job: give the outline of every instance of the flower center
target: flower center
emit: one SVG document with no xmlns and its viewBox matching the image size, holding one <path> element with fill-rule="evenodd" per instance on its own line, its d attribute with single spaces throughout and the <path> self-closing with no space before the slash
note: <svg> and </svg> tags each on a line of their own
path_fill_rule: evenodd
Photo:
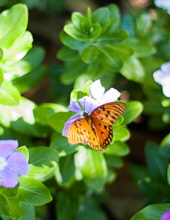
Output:
<svg viewBox="0 0 170 220">
<path fill-rule="evenodd" d="M 0 170 L 3 170 L 5 166 L 6 168 L 7 164 L 6 160 L 2 157 L 0 157 Z"/>
</svg>

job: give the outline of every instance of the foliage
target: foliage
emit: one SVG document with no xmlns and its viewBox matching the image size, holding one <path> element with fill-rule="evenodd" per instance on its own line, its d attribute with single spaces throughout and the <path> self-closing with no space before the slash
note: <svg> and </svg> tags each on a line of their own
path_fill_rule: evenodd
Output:
<svg viewBox="0 0 170 220">
<path fill-rule="evenodd" d="M 0 215 L 2 219 L 31 219 L 37 219 L 46 211 L 44 219 L 50 219 L 51 212 L 49 202 L 53 204 L 53 214 L 58 220 L 84 219 L 85 215 L 90 220 L 95 218 L 101 220 L 107 219 L 106 214 L 102 209 L 100 205 L 105 196 L 105 185 L 114 181 L 116 177 L 116 169 L 123 166 L 123 157 L 129 153 L 129 148 L 126 142 L 130 137 L 130 132 L 127 126 L 142 113 L 144 103 L 144 113 L 149 116 L 149 126 L 156 128 L 164 128 L 169 123 L 170 115 L 169 109 L 170 105 L 169 99 L 163 95 L 160 87 L 154 82 L 152 74 L 163 63 L 170 59 L 168 51 L 169 39 L 169 30 L 168 24 L 170 17 L 164 10 L 155 9 L 158 18 L 163 16 L 163 20 L 151 18 L 149 9 L 142 10 L 138 13 L 129 13 L 125 15 L 123 20 L 120 19 L 120 13 L 117 6 L 113 5 L 97 9 L 93 14 L 89 8 L 86 16 L 74 11 L 71 17 L 71 21 L 64 26 L 60 36 L 64 45 L 57 55 L 59 59 L 63 60 L 63 66 L 60 80 L 66 87 L 71 84 L 73 88 L 69 99 L 78 99 L 85 95 L 89 95 L 89 87 L 94 80 L 100 78 L 107 89 L 116 85 L 119 89 L 122 81 L 130 81 L 130 89 L 126 88 L 130 96 L 130 100 L 123 100 L 126 105 L 126 111 L 113 126 L 114 137 L 109 147 L 103 152 L 97 152 L 82 144 L 70 145 L 65 137 L 61 134 L 64 124 L 72 114 L 66 107 L 65 97 L 69 96 L 67 88 L 63 92 L 59 103 L 46 103 L 38 104 L 24 97 L 24 93 L 36 87 L 46 75 L 48 67 L 42 64 L 46 52 L 40 47 L 32 46 L 33 39 L 31 33 L 27 31 L 28 19 L 28 11 L 25 4 L 17 4 L 0 14 L 0 129 L 1 139 L 17 139 L 22 147 L 17 149 L 24 153 L 29 160 L 29 175 L 20 177 L 19 184 L 14 188 L 0 188 Z M 158 147 L 155 143 L 148 143 L 146 147 L 146 156 L 148 168 L 138 169 L 133 168 L 133 174 L 136 180 L 140 183 L 139 187 L 148 198 L 148 204 L 155 202 L 169 203 L 169 189 L 170 175 L 168 163 L 169 153 L 169 136 L 168 134 Z M 169 209 L 169 204 L 149 205 L 131 218 L 133 219 L 144 219 L 152 214 L 158 220 L 163 212 Z M 53 96 L 60 94 L 59 87 L 53 91 Z M 135 93 L 131 85 L 132 80 L 137 89 Z"/>
</svg>

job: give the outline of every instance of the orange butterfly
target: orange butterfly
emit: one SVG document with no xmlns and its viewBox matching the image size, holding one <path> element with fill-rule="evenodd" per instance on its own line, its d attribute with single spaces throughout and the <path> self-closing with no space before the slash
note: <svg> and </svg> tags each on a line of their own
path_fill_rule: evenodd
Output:
<svg viewBox="0 0 170 220">
<path fill-rule="evenodd" d="M 112 127 L 116 120 L 124 111 L 126 107 L 124 103 L 118 102 L 111 102 L 102 105 L 94 109 L 90 115 L 86 112 L 83 114 L 84 118 L 81 118 L 74 121 L 69 128 L 67 134 L 68 141 L 70 144 L 74 144 L 83 143 L 90 145 L 89 146 L 97 151 L 100 151 L 105 150 L 112 140 L 113 136 L 113 134 Z"/>
</svg>

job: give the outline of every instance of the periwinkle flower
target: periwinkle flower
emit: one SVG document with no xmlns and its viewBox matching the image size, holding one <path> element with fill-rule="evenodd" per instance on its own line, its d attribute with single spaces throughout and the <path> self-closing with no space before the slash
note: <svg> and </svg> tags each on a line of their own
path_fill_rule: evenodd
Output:
<svg viewBox="0 0 170 220">
<path fill-rule="evenodd" d="M 117 100 L 120 95 L 120 91 L 119 93 L 116 89 L 112 88 L 105 92 L 105 89 L 101 84 L 100 80 L 96 80 L 89 87 L 92 98 L 88 96 L 85 96 L 77 101 L 75 100 L 71 101 L 70 106 L 69 104 L 68 109 L 72 111 L 77 112 L 75 115 L 71 116 L 65 124 L 62 133 L 63 137 L 67 135 L 67 132 L 71 124 L 76 120 L 85 116 L 83 116 L 84 112 L 85 112 L 89 114 L 96 108 L 101 105 L 104 104 Z"/>
<path fill-rule="evenodd" d="M 170 220 L 170 210 L 167 210 L 162 216 L 160 219 L 161 220 Z"/>
<path fill-rule="evenodd" d="M 166 63 L 161 66 L 161 69 L 154 72 L 153 75 L 154 80 L 162 86 L 162 89 L 165 96 L 170 97 L 170 61 Z"/>
<path fill-rule="evenodd" d="M 16 149 L 18 146 L 18 141 L 16 140 L 0 140 L 0 186 L 6 187 L 7 188 L 11 188 L 15 187 L 18 183 L 19 179 L 19 175 L 26 175 L 28 172 L 28 163 L 24 154 L 25 153 L 19 152 L 21 151 L 16 151 Z"/>
</svg>

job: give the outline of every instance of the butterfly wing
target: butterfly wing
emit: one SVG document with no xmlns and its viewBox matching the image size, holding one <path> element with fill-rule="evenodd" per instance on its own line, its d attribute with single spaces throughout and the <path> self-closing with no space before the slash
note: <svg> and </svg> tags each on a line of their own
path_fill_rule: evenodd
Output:
<svg viewBox="0 0 170 220">
<path fill-rule="evenodd" d="M 100 106 L 93 110 L 93 111 L 90 116 L 92 123 L 93 128 L 97 137 L 97 138 L 100 142 L 99 150 L 105 150 L 112 140 L 113 136 L 113 134 L 112 127 L 116 120 L 124 111 L 126 107 L 124 103 L 118 102 L 112 102 Z"/>
<path fill-rule="evenodd" d="M 67 135 L 68 141 L 70 144 L 74 144 L 83 143 L 88 144 L 90 147 L 95 149 L 98 150 L 98 146 L 100 146 L 100 143 L 91 127 L 90 123 L 84 118 L 79 118 L 81 119 L 78 119 L 74 122 L 71 125 L 68 130 Z"/>
</svg>

